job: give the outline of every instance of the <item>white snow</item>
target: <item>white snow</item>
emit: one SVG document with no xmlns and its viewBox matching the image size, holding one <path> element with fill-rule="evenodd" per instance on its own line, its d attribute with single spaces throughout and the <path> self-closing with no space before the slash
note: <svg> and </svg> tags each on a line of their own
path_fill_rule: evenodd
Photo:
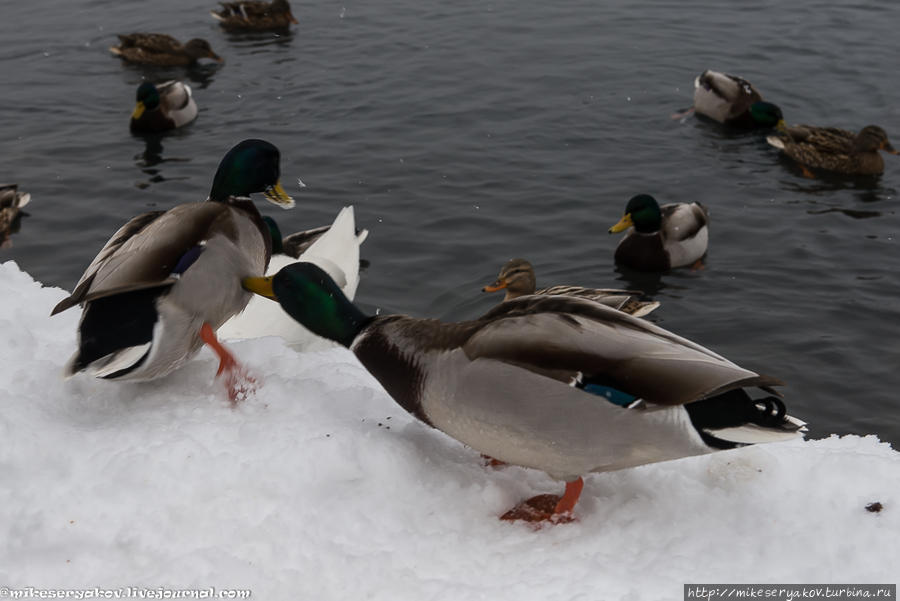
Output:
<svg viewBox="0 0 900 601">
<path fill-rule="evenodd" d="M 67 293 L 37 284 L 11 261 L 0 266 L 0 585 L 15 587 L 204 587 L 252 589 L 253 599 L 518 600 L 681 599 L 683 582 L 838 583 L 897 582 L 900 570 L 900 454 L 870 435 L 766 445 L 587 477 L 575 523 L 540 529 L 498 521 L 497 516 L 526 496 L 563 489 L 542 473 L 520 468 L 485 468 L 477 453 L 406 416 L 345 349 L 299 354 L 277 337 L 233 342 L 229 347 L 262 381 L 256 395 L 232 409 L 214 375 L 218 361 L 206 349 L 184 368 L 162 380 L 140 384 L 109 383 L 82 376 L 63 381 L 61 368 L 74 349 L 77 309 L 49 318 L 50 309 Z M 884 505 L 881 513 L 869 513 L 864 506 L 876 500 Z"/>
</svg>

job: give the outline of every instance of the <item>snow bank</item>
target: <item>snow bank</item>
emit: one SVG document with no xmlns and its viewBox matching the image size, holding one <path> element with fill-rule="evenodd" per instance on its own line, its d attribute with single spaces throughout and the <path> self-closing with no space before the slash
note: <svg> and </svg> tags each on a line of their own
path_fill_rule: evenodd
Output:
<svg viewBox="0 0 900 601">
<path fill-rule="evenodd" d="M 217 361 L 207 350 L 169 378 L 145 384 L 108 383 L 81 376 L 64 381 L 59 374 L 74 348 L 77 310 L 49 318 L 50 310 L 66 293 L 40 286 L 10 261 L 0 266 L 0 536 L 0 585 L 49 587 L 169 586 L 253 589 L 253 599 L 516 600 L 680 599 L 684 582 L 897 582 L 900 568 L 900 454 L 872 436 L 836 438 L 750 448 L 588 477 L 575 523 L 535 531 L 526 525 L 502 523 L 496 517 L 527 495 L 561 491 L 561 486 L 541 473 L 514 467 L 496 469 L 483 466 L 477 453 L 407 417 L 344 348 L 297 355 L 277 337 L 244 341 L 229 345 L 263 382 L 256 396 L 232 410 L 214 377 Z M 879 514 L 865 511 L 876 500 L 884 506 Z"/>
</svg>

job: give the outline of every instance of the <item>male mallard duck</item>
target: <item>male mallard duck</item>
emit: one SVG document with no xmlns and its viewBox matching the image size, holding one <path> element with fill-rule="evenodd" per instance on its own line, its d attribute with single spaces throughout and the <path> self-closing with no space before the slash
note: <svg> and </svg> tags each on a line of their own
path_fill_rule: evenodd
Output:
<svg viewBox="0 0 900 601">
<path fill-rule="evenodd" d="M 532 265 L 524 259 L 515 258 L 508 261 L 501 269 L 495 282 L 483 288 L 482 292 L 493 292 L 503 289 L 507 290 L 503 302 L 527 295 L 563 295 L 587 298 L 638 317 L 648 314 L 659 306 L 659 302 L 640 301 L 641 292 L 617 289 L 598 289 L 561 285 L 536 290 L 536 279 Z"/>
<path fill-rule="evenodd" d="M 883 159 L 878 151 L 883 150 L 892 154 L 898 154 L 889 141 L 886 133 L 881 127 L 873 125 L 866 126 L 857 134 L 847 130 L 803 125 L 790 126 L 782 126 L 776 134 L 766 137 L 769 144 L 784 151 L 786 155 L 803 166 L 805 174 L 811 176 L 806 166 L 849 175 L 874 175 L 883 173 L 884 169 Z"/>
<path fill-rule="evenodd" d="M 118 36 L 121 45 L 109 47 L 111 52 L 129 62 L 161 66 L 185 66 L 195 64 L 200 58 L 209 58 L 222 63 L 222 58 L 213 52 L 208 42 L 199 38 L 192 39 L 183 45 L 175 38 L 166 34 L 152 33 L 132 33 Z"/>
<path fill-rule="evenodd" d="M 206 342 L 221 357 L 219 372 L 228 371 L 229 394 L 235 401 L 237 372 L 235 360 L 218 342 L 213 331 L 245 307 L 252 296 L 239 286 L 241 278 L 265 270 L 272 252 L 268 229 L 248 195 L 261 191 L 267 199 L 288 209 L 294 204 L 279 183 L 279 150 L 263 140 L 245 140 L 231 149 L 222 160 L 215 175 L 208 200 L 179 205 L 167 211 L 155 211 L 135 217 L 116 232 L 91 263 L 70 296 L 59 303 L 50 314 L 56 314 L 77 304 L 85 306 L 79 328 L 79 347 L 64 371 L 67 376 L 84 370 L 96 377 L 115 380 L 148 380 L 164 376 L 186 362 Z"/>
<path fill-rule="evenodd" d="M 660 206 L 652 195 L 642 194 L 630 198 L 621 220 L 609 229 L 609 233 L 621 232 L 633 226 L 633 230 L 619 243 L 615 253 L 615 262 L 633 269 L 643 271 L 664 271 L 674 268 L 694 264 L 706 254 L 708 242 L 708 214 L 706 208 L 699 203 L 673 203 Z"/>
<path fill-rule="evenodd" d="M 477 320 L 455 323 L 397 315 L 366 316 L 346 298 L 329 276 L 313 264 L 293 263 L 272 276 L 246 278 L 242 283 L 247 289 L 276 300 L 288 314 L 315 333 L 348 347 L 400 405 L 419 419 L 484 454 L 507 463 L 543 470 L 553 477 L 567 482 L 563 497 L 542 495 L 504 515 L 504 519 L 565 520 L 579 498 L 585 474 L 626 468 L 760 442 L 800 438 L 803 423 L 787 415 L 782 401 L 773 396 L 753 400 L 745 389 L 757 386 L 771 395 L 779 380 L 744 369 L 708 349 L 642 320 L 590 300 L 567 296 L 527 296 L 503 302 Z"/>
<path fill-rule="evenodd" d="M 149 82 L 144 82 L 138 87 L 136 95 L 137 103 L 130 120 L 130 129 L 135 132 L 158 132 L 180 127 L 194 120 L 197 116 L 198 110 L 189 86 L 179 81 L 171 80 L 155 85 Z"/>
<path fill-rule="evenodd" d="M 759 92 L 746 79 L 723 73 L 706 70 L 695 79 L 694 108 L 695 112 L 727 125 L 741 128 L 774 127 L 784 118 L 779 107 L 771 103 L 763 101 Z"/>
<path fill-rule="evenodd" d="M 220 21 L 220 25 L 227 31 L 258 31 L 287 30 L 290 25 L 299 23 L 291 13 L 290 5 L 287 0 L 275 0 L 268 2 L 257 0 L 249 0 L 234 2 L 221 2 L 221 11 L 211 11 L 211 16 Z"/>
<path fill-rule="evenodd" d="M 19 193 L 17 184 L 2 184 L 0 187 L 0 248 L 4 248 L 10 246 L 9 238 L 22 214 L 21 209 L 30 202 L 31 198 L 29 193 Z"/>
<path fill-rule="evenodd" d="M 327 272 L 349 299 L 353 299 L 359 282 L 359 247 L 368 235 L 368 230 L 356 231 L 353 206 L 347 206 L 339 212 L 332 225 L 295 233 L 283 239 L 275 221 L 267 217 L 263 218 L 269 226 L 273 242 L 273 254 L 266 274 L 273 275 L 285 266 L 298 261 L 312 262 Z M 287 315 L 278 305 L 255 295 L 241 313 L 233 317 L 218 330 L 219 337 L 225 339 L 249 338 L 265 336 L 280 336 L 296 349 L 307 349 L 322 340 Z"/>
</svg>

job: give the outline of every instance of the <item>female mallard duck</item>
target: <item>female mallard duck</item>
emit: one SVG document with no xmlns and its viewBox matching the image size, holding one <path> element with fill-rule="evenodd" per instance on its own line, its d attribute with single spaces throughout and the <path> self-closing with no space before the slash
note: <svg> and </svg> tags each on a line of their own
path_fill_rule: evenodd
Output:
<svg viewBox="0 0 900 601">
<path fill-rule="evenodd" d="M 30 202 L 31 198 L 29 193 L 18 192 L 18 184 L 2 184 L 0 187 L 0 248 L 5 248 L 11 245 L 9 238 L 11 233 L 17 229 L 17 223 L 22 214 L 21 209 Z"/>
<path fill-rule="evenodd" d="M 857 134 L 843 129 L 799 125 L 788 127 L 782 126 L 777 133 L 766 138 L 769 144 L 784 151 L 787 156 L 799 163 L 808 177 L 814 176 L 806 168 L 816 168 L 847 175 L 875 175 L 883 173 L 884 169 L 883 159 L 878 151 L 883 150 L 892 154 L 898 154 L 889 141 L 886 133 L 881 127 L 873 125 L 866 126 Z"/>
<path fill-rule="evenodd" d="M 131 117 L 130 124 L 131 131 L 140 133 L 165 131 L 186 125 L 197 117 L 198 110 L 189 86 L 179 81 L 171 80 L 156 85 L 149 82 L 144 82 L 138 87 L 136 95 L 137 103 Z"/>
<path fill-rule="evenodd" d="M 695 78 L 694 111 L 718 122 L 731 126 L 742 128 L 776 127 L 783 118 L 780 108 L 772 103 L 763 101 L 759 92 L 746 79 L 723 73 L 707 70 Z"/>
<path fill-rule="evenodd" d="M 400 405 L 419 419 L 484 454 L 507 463 L 543 470 L 553 477 L 567 482 L 563 497 L 540 495 L 504 515 L 504 519 L 567 520 L 581 492 L 583 475 L 680 458 L 754 443 L 802 437 L 802 422 L 787 415 L 782 401 L 773 396 L 753 400 L 745 389 L 755 386 L 772 395 L 779 380 L 744 369 L 706 348 L 649 323 L 590 300 L 575 297 L 532 295 L 503 302 L 479 319 L 454 324 L 399 315 L 366 316 L 344 296 L 336 284 L 318 266 L 294 262 L 274 276 L 243 279 L 245 288 L 278 301 L 287 313 L 315 333 L 348 347 Z"/>
<path fill-rule="evenodd" d="M 298 24 L 291 12 L 290 6 L 287 0 L 275 0 L 268 2 L 257 0 L 248 0 L 235 2 L 221 2 L 222 9 L 218 11 L 211 11 L 211 15 L 220 22 L 221 26 L 227 31 L 272 31 L 287 30 L 291 24 Z"/>
<path fill-rule="evenodd" d="M 220 163 L 207 201 L 182 204 L 167 211 L 156 211 L 135 217 L 116 232 L 85 271 L 70 297 L 57 304 L 51 315 L 81 303 L 84 308 L 79 328 L 79 347 L 64 371 L 68 377 L 82 370 L 100 378 L 115 380 L 148 380 L 164 376 L 186 362 L 206 342 L 220 357 L 219 373 L 227 371 L 230 397 L 236 400 L 239 372 L 234 358 L 219 344 L 213 331 L 245 307 L 252 296 L 239 286 L 241 278 L 265 270 L 272 250 L 268 229 L 248 195 L 261 191 L 267 199 L 288 209 L 294 204 L 279 183 L 279 150 L 263 140 L 245 140 L 230 150 Z"/>
<path fill-rule="evenodd" d="M 615 253 L 615 262 L 629 268 L 642 271 L 664 271 L 674 268 L 694 264 L 706 254 L 708 242 L 708 214 L 706 208 L 699 203 L 673 203 L 660 206 L 651 195 L 642 194 L 630 198 L 621 220 L 609 229 L 609 233 L 621 232 L 633 226 L 633 230 L 619 243 Z"/>
<path fill-rule="evenodd" d="M 132 33 L 118 36 L 121 45 L 109 47 L 111 52 L 127 61 L 132 63 L 162 66 L 183 66 L 192 65 L 202 58 L 209 58 L 222 63 L 222 58 L 213 52 L 208 42 L 199 38 L 192 39 L 183 45 L 175 38 L 166 34 L 152 33 Z"/>
<path fill-rule="evenodd" d="M 526 295 L 563 295 L 587 298 L 638 317 L 648 314 L 659 306 L 659 302 L 640 301 L 641 292 L 617 289 L 598 289 L 561 285 L 536 290 L 536 279 L 532 265 L 524 259 L 514 258 L 507 262 L 501 269 L 494 283 L 483 288 L 482 292 L 494 292 L 502 289 L 506 290 L 504 302 Z"/>
<path fill-rule="evenodd" d="M 356 231 L 353 206 L 347 206 L 339 212 L 332 225 L 295 233 L 282 239 L 281 233 L 275 221 L 267 217 L 263 218 L 269 226 L 273 242 L 273 254 L 266 274 L 273 275 L 285 266 L 298 261 L 312 262 L 327 272 L 349 299 L 353 300 L 359 281 L 359 248 L 368 235 L 368 230 Z M 279 336 L 297 350 L 306 350 L 320 345 L 322 340 L 287 315 L 278 305 L 255 295 L 241 313 L 233 317 L 218 330 L 219 337 L 225 339 L 236 339 L 266 336 Z"/>
</svg>

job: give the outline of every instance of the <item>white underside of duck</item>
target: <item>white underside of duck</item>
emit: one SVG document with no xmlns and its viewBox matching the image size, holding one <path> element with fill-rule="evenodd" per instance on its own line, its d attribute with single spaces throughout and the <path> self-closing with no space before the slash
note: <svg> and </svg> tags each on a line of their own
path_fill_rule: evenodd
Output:
<svg viewBox="0 0 900 601">
<path fill-rule="evenodd" d="M 695 235 L 685 239 L 679 240 L 677 244 L 672 244 L 665 247 L 669 255 L 672 268 L 692 265 L 706 254 L 708 247 L 709 232 L 707 227 L 703 227 L 697 231 Z M 672 231 L 678 232 L 677 225 Z"/>
<path fill-rule="evenodd" d="M 359 281 L 359 248 L 368 232 L 356 233 L 354 210 L 352 206 L 342 208 L 336 217 L 331 227 L 297 258 L 281 255 L 273 255 L 265 275 L 273 275 L 286 265 L 301 261 L 315 263 L 331 276 L 349 299 L 353 300 Z M 218 337 L 225 339 L 242 339 L 266 336 L 280 336 L 296 349 L 327 348 L 335 344 L 315 335 L 285 313 L 279 303 L 254 295 L 243 312 L 233 317 L 218 330 Z"/>
</svg>

